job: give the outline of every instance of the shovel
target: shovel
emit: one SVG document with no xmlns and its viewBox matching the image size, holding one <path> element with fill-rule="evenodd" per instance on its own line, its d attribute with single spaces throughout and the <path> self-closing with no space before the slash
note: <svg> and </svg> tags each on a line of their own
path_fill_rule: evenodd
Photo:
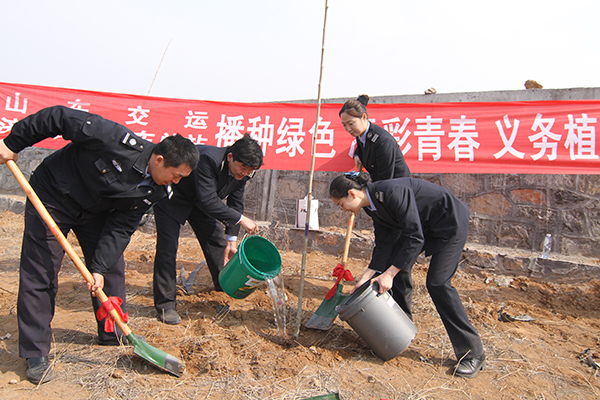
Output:
<svg viewBox="0 0 600 400">
<path fill-rule="evenodd" d="M 134 353 L 153 364 L 166 371 L 178 377 L 181 376 L 185 368 L 184 362 L 150 345 L 141 339 L 135 336 L 123 320 L 106 295 L 101 289 L 96 289 L 95 294 L 103 305 L 108 302 L 106 309 L 116 324 L 134 347 Z M 78 270 L 87 282 L 94 285 L 94 278 L 72 247 L 56 224 L 39 198 L 16 164 L 13 160 L 8 160 L 6 164 L 48 227 L 71 259 Z"/>
<path fill-rule="evenodd" d="M 329 299 L 325 299 L 305 325 L 305 328 L 323 330 L 329 330 L 331 327 L 338 314 L 335 308 L 344 301 L 349 295 L 342 295 L 343 286 L 338 284 L 345 273 L 342 272 L 335 285 L 335 293 Z M 355 217 L 354 213 L 351 213 L 349 221 L 343 252 L 342 262 L 335 268 L 337 268 L 341 266 L 343 270 L 347 261 L 351 236 Z"/>
</svg>

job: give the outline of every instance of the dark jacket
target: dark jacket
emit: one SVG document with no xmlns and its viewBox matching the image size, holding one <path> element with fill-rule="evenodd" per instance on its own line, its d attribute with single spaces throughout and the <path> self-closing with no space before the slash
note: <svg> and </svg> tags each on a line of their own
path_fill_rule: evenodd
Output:
<svg viewBox="0 0 600 400">
<path fill-rule="evenodd" d="M 186 221 L 193 207 L 197 207 L 206 214 L 222 222 L 226 226 L 225 233 L 236 237 L 240 228 L 237 224 L 244 211 L 244 196 L 245 184 L 252 176 L 245 177 L 241 180 L 236 180 L 229 172 L 229 166 L 226 155 L 230 153 L 229 147 L 223 148 L 206 145 L 197 145 L 200 156 L 197 166 L 188 177 L 182 178 L 179 183 L 173 186 L 174 192 L 170 199 L 165 199 L 156 205 L 183 225 Z M 222 201 L 226 198 L 226 204 Z"/>
<path fill-rule="evenodd" d="M 364 210 L 373 220 L 375 232 L 375 246 L 369 268 L 383 272 L 391 265 L 405 271 L 413 265 L 420 253 L 424 250 L 427 256 L 434 254 L 458 237 L 466 236 L 468 231 L 469 209 L 465 204 L 443 187 L 426 181 L 414 178 L 401 178 L 370 183 L 366 186 L 376 211 L 372 211 L 366 206 Z M 390 258 L 399 243 L 401 248 L 392 261 Z"/>
<path fill-rule="evenodd" d="M 356 138 L 356 144 L 355 156 L 359 157 L 364 167 L 369 173 L 373 182 L 388 179 L 406 177 L 410 177 L 411 174 L 396 140 L 391 134 L 384 129 L 370 122 L 369 130 L 364 134 L 366 135 L 365 146 L 361 143 L 360 139 Z"/>
<path fill-rule="evenodd" d="M 16 123 L 11 132 L 4 140 L 5 145 L 15 153 L 44 139 L 59 136 L 72 142 L 45 158 L 34 172 L 31 182 L 42 186 L 76 218 L 82 217 L 87 213 L 109 213 L 93 259 L 87 264 L 91 272 L 104 273 L 114 265 L 125 249 L 142 216 L 154 203 L 167 195 L 166 186 L 157 186 L 151 178 L 142 184 L 154 144 L 141 138 L 125 127 L 96 115 L 62 106 L 56 106 L 41 110 Z"/>
</svg>

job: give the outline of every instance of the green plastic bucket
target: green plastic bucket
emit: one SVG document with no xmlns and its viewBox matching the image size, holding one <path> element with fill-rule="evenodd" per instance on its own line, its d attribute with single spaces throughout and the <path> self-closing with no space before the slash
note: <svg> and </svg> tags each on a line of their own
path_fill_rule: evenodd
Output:
<svg viewBox="0 0 600 400">
<path fill-rule="evenodd" d="M 279 273 L 281 269 L 281 256 L 275 245 L 268 240 L 260 236 L 250 236 L 243 240 L 239 246 L 236 254 L 228 262 L 219 275 L 219 282 L 223 291 L 233 298 L 240 299 L 245 298 L 266 280 L 275 278 Z"/>
</svg>

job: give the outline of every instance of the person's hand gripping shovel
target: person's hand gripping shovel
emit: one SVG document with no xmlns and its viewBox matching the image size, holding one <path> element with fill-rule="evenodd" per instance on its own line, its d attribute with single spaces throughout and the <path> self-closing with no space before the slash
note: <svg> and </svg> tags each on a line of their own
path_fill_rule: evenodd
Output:
<svg viewBox="0 0 600 400">
<path fill-rule="evenodd" d="M 337 316 L 336 307 L 344 301 L 349 295 L 342 295 L 343 285 L 338 284 L 343 280 L 349 281 L 353 281 L 354 279 L 350 271 L 345 269 L 346 262 L 348 257 L 350 241 L 355 218 L 355 214 L 351 212 L 343 251 L 342 262 L 335 267 L 333 272 L 333 276 L 337 277 L 336 282 L 326 295 L 325 299 L 305 325 L 306 328 L 322 330 L 329 330 Z"/>
<path fill-rule="evenodd" d="M 130 344 L 134 345 L 134 353 L 153 364 L 166 371 L 178 377 L 181 376 L 185 368 L 184 362 L 150 345 L 133 334 L 121 315 L 119 298 L 108 298 L 102 289 L 97 289 L 94 293 L 101 302 L 103 307 L 98 310 L 108 315 L 105 324 L 107 326 L 112 325 L 112 320 L 118 326 L 126 337 Z M 94 285 L 94 278 L 72 247 L 56 224 L 39 198 L 16 164 L 13 160 L 8 160 L 6 164 L 44 221 L 75 265 L 88 284 Z"/>
</svg>

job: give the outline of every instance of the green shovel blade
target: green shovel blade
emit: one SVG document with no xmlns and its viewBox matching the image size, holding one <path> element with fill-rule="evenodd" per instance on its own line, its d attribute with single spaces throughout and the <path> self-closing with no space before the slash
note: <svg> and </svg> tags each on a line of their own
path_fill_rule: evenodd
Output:
<svg viewBox="0 0 600 400">
<path fill-rule="evenodd" d="M 339 400 L 339 395 L 336 393 L 332 393 L 332 394 L 316 396 L 317 397 L 312 397 L 304 399 L 305 400 Z"/>
<path fill-rule="evenodd" d="M 305 328 L 321 330 L 329 330 L 331 327 L 338 314 L 335 308 L 344 301 L 349 296 L 342 294 L 343 287 L 341 284 L 337 286 L 334 296 L 330 300 L 325 299 L 305 325 Z"/>
<path fill-rule="evenodd" d="M 178 377 L 182 375 L 185 368 L 184 362 L 170 355 L 165 352 L 154 347 L 137 337 L 132 333 L 126 337 L 131 345 L 132 343 L 134 347 L 134 353 L 162 369 Z"/>
</svg>

